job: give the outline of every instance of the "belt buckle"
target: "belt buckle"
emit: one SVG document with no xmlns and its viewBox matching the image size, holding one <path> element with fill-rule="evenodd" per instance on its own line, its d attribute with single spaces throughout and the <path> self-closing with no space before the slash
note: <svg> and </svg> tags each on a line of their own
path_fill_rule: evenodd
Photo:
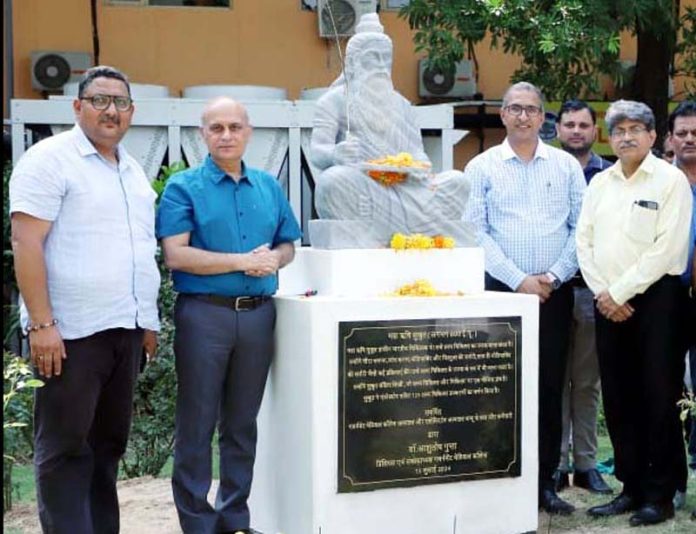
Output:
<svg viewBox="0 0 696 534">
<path fill-rule="evenodd" d="M 245 308 L 240 308 L 240 303 L 244 302 L 245 297 L 237 297 L 234 302 L 234 311 L 237 312 L 241 311 L 245 311 Z"/>
</svg>

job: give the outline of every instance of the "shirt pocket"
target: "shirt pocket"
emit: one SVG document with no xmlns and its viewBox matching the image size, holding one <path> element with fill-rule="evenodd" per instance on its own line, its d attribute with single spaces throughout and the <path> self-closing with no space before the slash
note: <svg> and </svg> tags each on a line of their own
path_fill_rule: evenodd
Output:
<svg viewBox="0 0 696 534">
<path fill-rule="evenodd" d="M 636 203 L 633 203 L 628 217 L 625 222 L 624 231 L 634 241 L 647 244 L 653 243 L 656 239 L 657 227 L 658 210 L 653 208 L 640 206 Z"/>
</svg>

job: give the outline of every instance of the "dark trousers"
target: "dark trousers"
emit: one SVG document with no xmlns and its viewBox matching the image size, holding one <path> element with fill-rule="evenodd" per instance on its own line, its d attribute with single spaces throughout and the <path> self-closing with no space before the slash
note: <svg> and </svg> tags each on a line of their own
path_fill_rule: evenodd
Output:
<svg viewBox="0 0 696 534">
<path fill-rule="evenodd" d="M 271 299 L 253 310 L 236 312 L 232 309 L 182 294 L 178 298 L 175 313 L 175 350 L 178 385 L 177 397 L 174 465 L 172 482 L 174 499 L 182 529 L 187 534 L 209 534 L 221 531 L 232 531 L 249 527 L 249 513 L 247 502 L 251 487 L 257 435 L 256 422 L 274 348 L 273 331 L 275 323 L 275 307 Z M 206 499 L 212 480 L 212 461 L 211 444 L 216 423 L 218 425 L 220 460 L 220 482 L 214 509 Z"/>
<path fill-rule="evenodd" d="M 680 348 L 677 316 L 679 292 L 679 278 L 672 276 L 665 276 L 629 302 L 636 311 L 628 321 L 618 323 L 610 321 L 596 311 L 596 336 L 605 413 L 608 429 L 615 455 L 615 475 L 624 485 L 624 492 L 648 503 L 666 503 L 671 501 L 685 466 L 685 454 L 677 405 L 682 389 L 684 370 L 684 354 Z"/>
<path fill-rule="evenodd" d="M 540 305 L 539 328 L 539 415 L 538 419 L 539 465 L 539 490 L 553 488 L 553 474 L 558 465 L 558 460 L 560 453 L 562 429 L 562 402 L 574 299 L 573 289 L 569 283 L 565 283 L 558 289 L 553 291 L 549 299 Z M 512 291 L 508 286 L 486 274 L 486 289 L 496 291 Z"/>
<path fill-rule="evenodd" d="M 110 329 L 79 339 L 65 341 L 67 359 L 63 361 L 62 375 L 44 379 L 46 385 L 36 390 L 34 411 L 35 439 L 34 456 L 38 511 L 43 532 L 53 534 L 119 533 L 119 511 L 116 487 L 118 463 L 125 451 L 130 427 L 134 387 L 138 373 L 144 332 L 140 329 Z"/>
</svg>

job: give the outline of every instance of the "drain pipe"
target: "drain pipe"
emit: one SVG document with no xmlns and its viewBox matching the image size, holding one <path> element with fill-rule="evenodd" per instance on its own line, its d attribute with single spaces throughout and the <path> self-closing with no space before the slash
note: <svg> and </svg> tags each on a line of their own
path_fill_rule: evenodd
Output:
<svg viewBox="0 0 696 534">
<path fill-rule="evenodd" d="M 3 2 L 4 10 L 4 51 L 5 81 L 6 85 L 5 90 L 5 104 L 4 111 L 7 115 L 4 119 L 9 117 L 11 113 L 10 102 L 14 95 L 14 70 L 12 20 L 12 0 L 6 0 Z"/>
</svg>

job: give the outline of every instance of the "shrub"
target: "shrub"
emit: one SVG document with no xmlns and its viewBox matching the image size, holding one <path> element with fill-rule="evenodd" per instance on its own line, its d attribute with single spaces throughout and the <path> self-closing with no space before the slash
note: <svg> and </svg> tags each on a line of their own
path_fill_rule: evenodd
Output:
<svg viewBox="0 0 696 534">
<path fill-rule="evenodd" d="M 157 260 L 162 278 L 159 297 L 161 328 L 158 338 L 158 356 L 146 366 L 137 383 L 134 398 L 134 410 L 132 427 L 126 454 L 121 463 L 123 474 L 128 478 L 148 475 L 157 476 L 172 453 L 174 442 L 174 426 L 176 395 L 176 378 L 173 349 L 174 333 L 173 315 L 176 296 L 170 274 L 164 265 L 164 259 L 160 250 Z M 177 162 L 168 167 L 162 166 L 162 172 L 152 185 L 158 196 L 157 203 L 170 176 L 186 168 L 184 162 Z"/>
<path fill-rule="evenodd" d="M 31 428 L 32 414 L 32 389 L 43 386 L 43 381 L 34 378 L 30 365 L 24 360 L 7 351 L 3 351 L 3 376 L 4 380 L 3 409 L 3 468 L 3 513 L 11 509 L 13 488 L 12 479 L 12 471 L 14 464 L 18 461 L 28 461 L 32 448 L 32 442 L 31 430 L 28 434 L 22 431 Z"/>
</svg>

